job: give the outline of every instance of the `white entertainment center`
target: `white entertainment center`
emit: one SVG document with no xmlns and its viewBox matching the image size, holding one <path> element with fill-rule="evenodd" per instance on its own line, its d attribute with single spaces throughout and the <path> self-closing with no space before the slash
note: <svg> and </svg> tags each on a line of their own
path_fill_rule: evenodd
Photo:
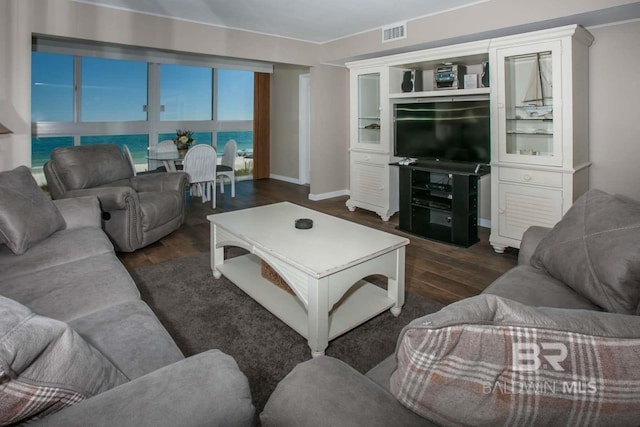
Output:
<svg viewBox="0 0 640 427">
<path fill-rule="evenodd" d="M 593 40 L 591 34 L 580 26 L 573 25 L 552 29 L 347 63 L 350 73 L 350 197 L 346 204 L 349 209 L 361 208 L 373 211 L 386 221 L 400 209 L 399 196 L 398 167 L 389 165 L 402 159 L 394 156 L 393 104 L 411 100 L 416 102 L 447 98 L 458 100 L 490 98 L 491 150 L 491 243 L 497 252 L 503 252 L 507 246 L 519 248 L 523 232 L 531 225 L 553 226 L 569 208 L 575 199 L 588 189 L 588 49 Z M 460 65 L 469 77 L 467 83 L 475 88 L 456 87 L 448 88 L 437 87 L 434 76 L 442 65 Z M 482 75 L 488 63 L 489 86 L 482 85 Z M 412 87 L 406 80 L 417 73 L 413 91 L 402 91 Z"/>
</svg>

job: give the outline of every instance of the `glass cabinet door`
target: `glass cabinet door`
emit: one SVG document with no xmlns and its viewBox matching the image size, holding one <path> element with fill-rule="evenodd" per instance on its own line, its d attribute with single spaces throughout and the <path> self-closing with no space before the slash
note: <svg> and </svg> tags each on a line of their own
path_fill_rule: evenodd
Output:
<svg viewBox="0 0 640 427">
<path fill-rule="evenodd" d="M 560 165 L 562 161 L 561 132 L 560 51 L 560 43 L 552 42 L 535 45 L 500 50 L 498 54 L 500 90 L 499 100 L 500 154 L 501 161 L 550 165 Z"/>
<path fill-rule="evenodd" d="M 380 127 L 381 123 L 380 116 L 381 111 L 380 104 L 380 73 L 373 73 L 369 74 L 362 74 L 357 76 L 358 100 L 358 144 L 380 144 Z"/>
</svg>

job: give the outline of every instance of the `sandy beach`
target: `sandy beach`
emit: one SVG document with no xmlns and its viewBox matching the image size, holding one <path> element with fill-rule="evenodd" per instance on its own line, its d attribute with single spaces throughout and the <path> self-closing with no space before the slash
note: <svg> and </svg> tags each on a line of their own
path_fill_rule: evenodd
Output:
<svg viewBox="0 0 640 427">
<path fill-rule="evenodd" d="M 235 162 L 235 170 L 237 175 L 244 174 L 248 174 L 252 173 L 253 167 L 253 158 L 241 157 L 237 156 Z M 136 163 L 136 171 L 143 172 L 148 170 L 148 164 L 144 163 Z M 218 164 L 220 164 L 221 158 L 218 158 Z"/>
</svg>

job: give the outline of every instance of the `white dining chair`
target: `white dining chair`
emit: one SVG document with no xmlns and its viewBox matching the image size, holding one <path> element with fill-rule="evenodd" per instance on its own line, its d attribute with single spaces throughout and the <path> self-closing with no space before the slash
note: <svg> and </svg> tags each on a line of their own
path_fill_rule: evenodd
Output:
<svg viewBox="0 0 640 427">
<path fill-rule="evenodd" d="M 178 151 L 176 146 L 173 140 L 163 140 L 158 143 L 155 148 L 155 151 L 159 153 L 174 154 L 178 155 Z"/>
<path fill-rule="evenodd" d="M 203 203 L 211 199 L 213 208 L 216 209 L 216 190 L 215 186 L 216 174 L 216 151 L 212 146 L 204 144 L 197 144 L 188 150 L 183 163 L 184 166 L 183 171 L 187 173 L 189 177 L 190 186 L 192 195 L 201 195 Z"/>
<path fill-rule="evenodd" d="M 237 155 L 237 144 L 235 140 L 232 139 L 226 142 L 221 163 L 217 169 L 217 174 L 220 178 L 220 191 L 222 195 L 224 192 L 224 175 L 229 178 L 231 186 L 231 197 L 235 198 L 235 162 Z"/>
</svg>

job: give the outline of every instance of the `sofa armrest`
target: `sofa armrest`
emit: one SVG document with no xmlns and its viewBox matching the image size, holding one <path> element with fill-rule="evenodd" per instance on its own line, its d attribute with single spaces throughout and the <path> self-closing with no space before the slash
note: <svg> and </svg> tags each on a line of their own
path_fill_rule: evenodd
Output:
<svg viewBox="0 0 640 427">
<path fill-rule="evenodd" d="M 63 217 L 66 223 L 66 229 L 74 229 L 88 227 L 101 228 L 101 214 L 99 202 L 96 197 L 88 196 L 74 198 L 53 200 L 53 202 Z"/>
<path fill-rule="evenodd" d="M 518 257 L 518 265 L 530 265 L 530 259 L 539 243 L 551 230 L 551 228 L 536 226 L 530 226 L 525 232 L 522 239 Z"/>
<path fill-rule="evenodd" d="M 427 426 L 434 425 L 404 407 L 390 394 L 378 385 L 340 360 L 325 356 L 321 356 L 299 364 L 279 383 L 269 399 L 260 417 L 263 427 L 336 426 L 373 426 L 386 427 L 394 425 L 399 426 Z"/>
<path fill-rule="evenodd" d="M 134 189 L 139 192 L 150 192 L 173 191 L 183 191 L 188 184 L 189 179 L 187 174 L 183 172 L 171 172 L 167 173 L 160 173 L 141 175 L 129 178 Z"/>
<path fill-rule="evenodd" d="M 101 210 L 107 212 L 126 209 L 131 199 L 134 199 L 136 204 L 138 196 L 135 190 L 130 187 L 118 186 L 120 187 L 99 187 L 84 189 L 71 190 L 63 194 L 62 198 L 73 198 L 89 196 L 97 197 L 99 201 Z"/>
<path fill-rule="evenodd" d="M 52 415 L 39 420 L 35 424 L 50 426 L 119 426 L 124 427 L 165 426 L 252 426 L 256 424 L 257 418 L 252 403 L 247 379 L 238 368 L 234 359 L 218 350 L 211 350 L 191 357 L 162 368 L 74 405 Z"/>
</svg>

